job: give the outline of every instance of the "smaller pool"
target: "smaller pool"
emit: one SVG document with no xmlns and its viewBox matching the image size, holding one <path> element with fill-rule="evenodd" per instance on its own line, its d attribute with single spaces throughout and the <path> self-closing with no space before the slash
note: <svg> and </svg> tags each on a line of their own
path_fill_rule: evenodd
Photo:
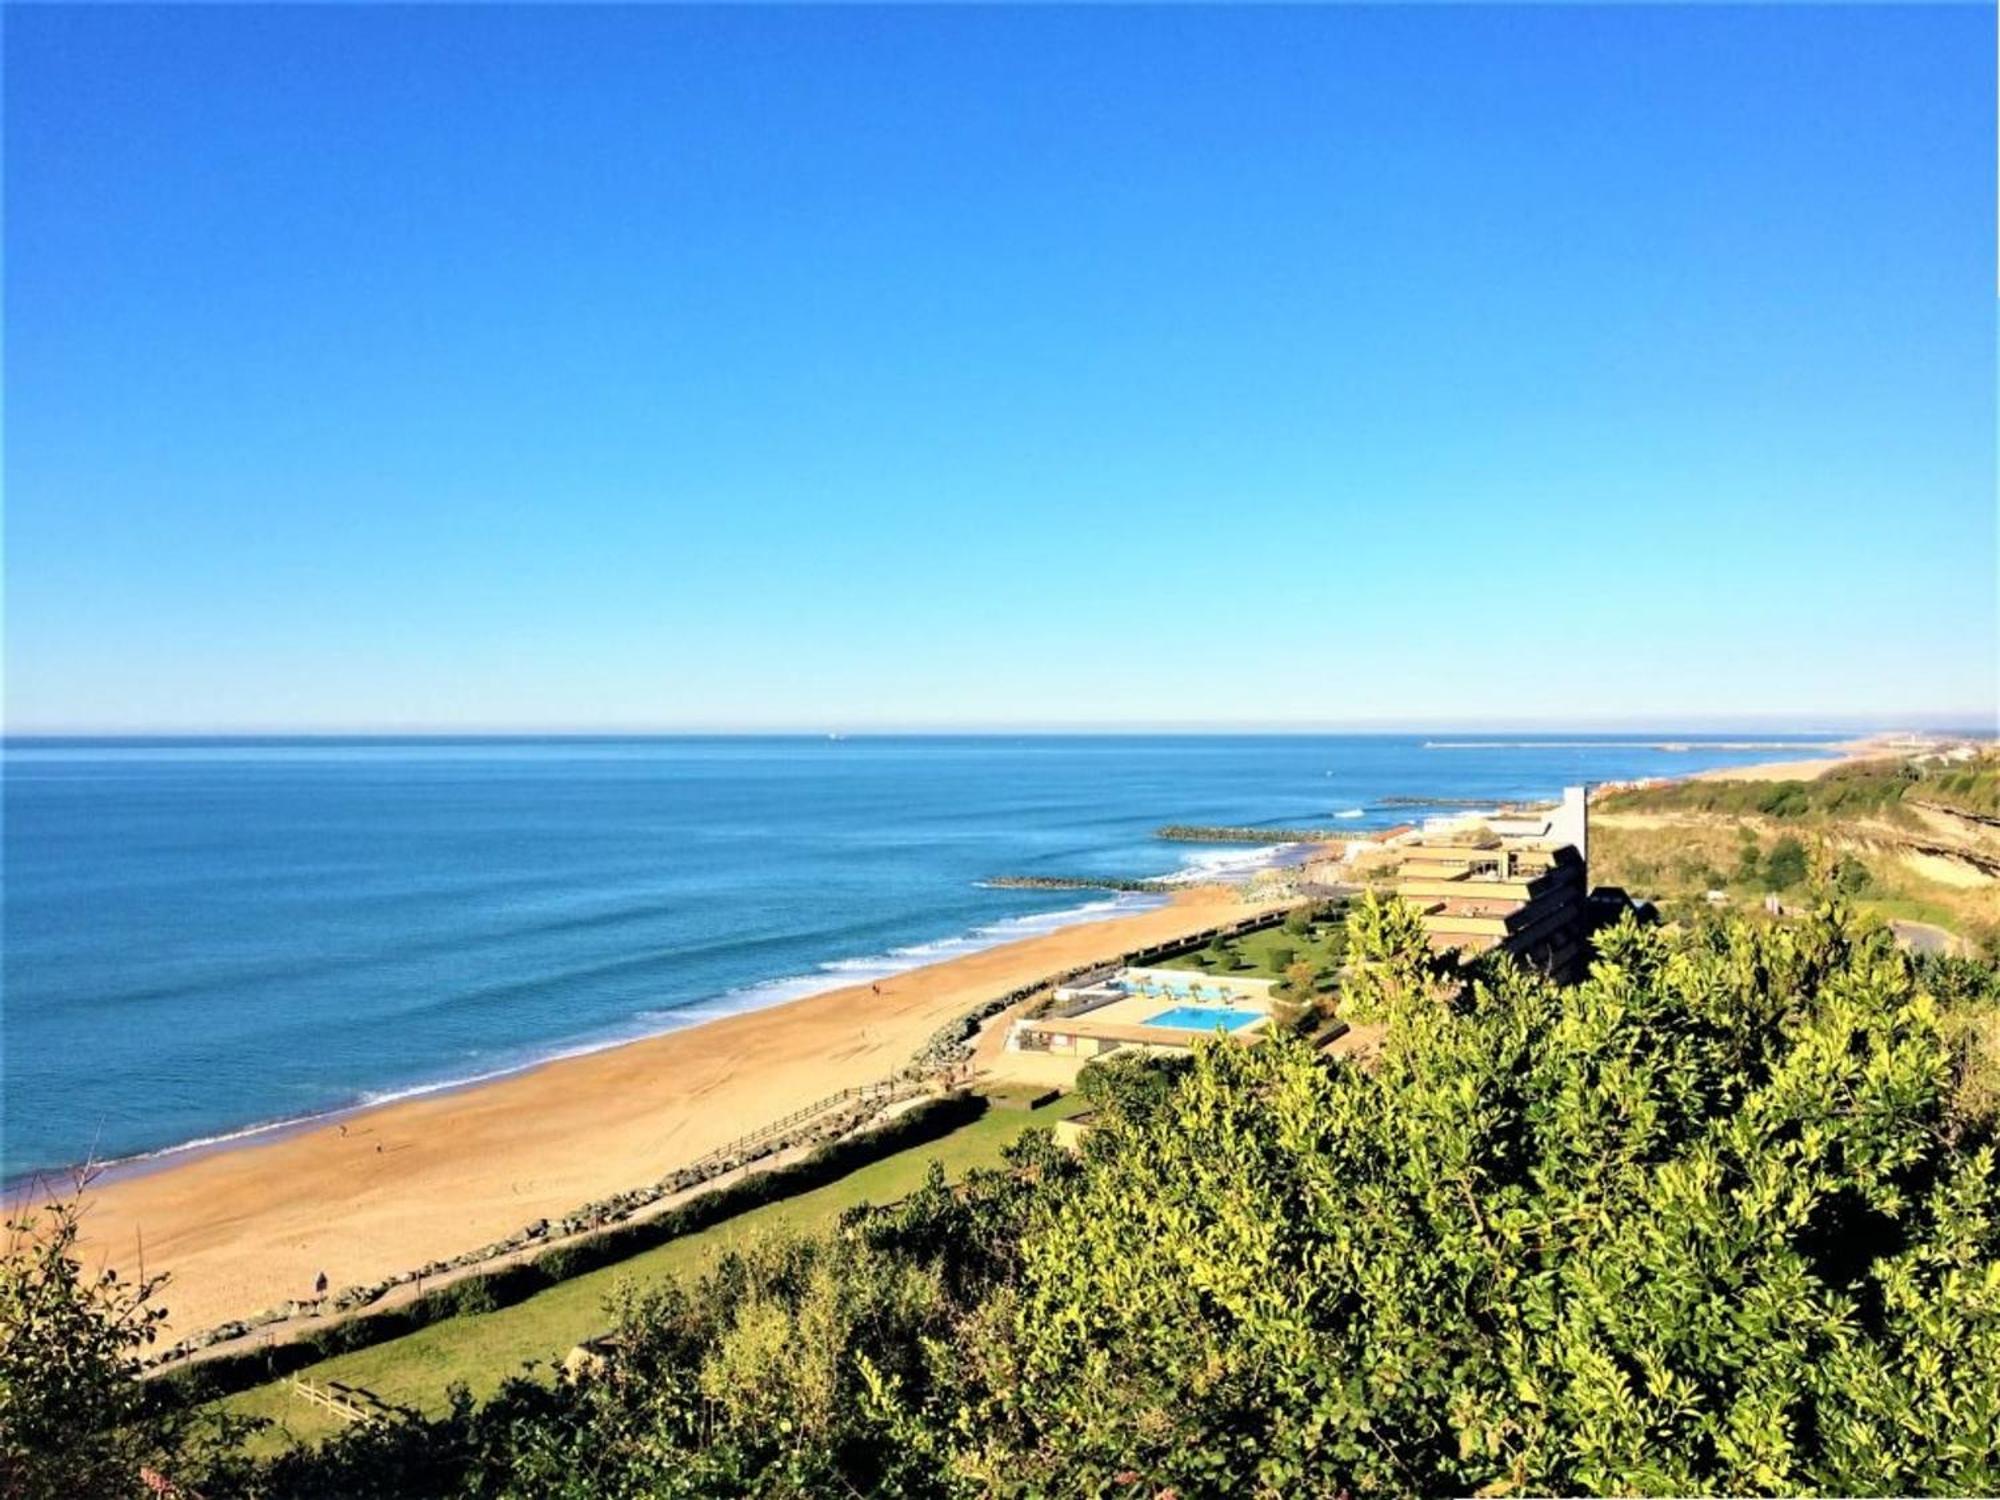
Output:
<svg viewBox="0 0 2000 1500">
<path fill-rule="evenodd" d="M 1155 1027 L 1208 1031 L 1219 1026 L 1225 1030 L 1234 1030 L 1260 1018 L 1257 1011 L 1185 1005 L 1175 1007 L 1146 1018 L 1142 1024 Z"/>
</svg>

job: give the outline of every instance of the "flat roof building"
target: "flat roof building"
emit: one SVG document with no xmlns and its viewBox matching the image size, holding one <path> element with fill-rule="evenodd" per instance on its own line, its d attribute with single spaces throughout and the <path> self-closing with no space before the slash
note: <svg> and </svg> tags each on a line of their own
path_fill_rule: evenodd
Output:
<svg viewBox="0 0 2000 1500">
<path fill-rule="evenodd" d="M 1585 788 L 1572 786 L 1554 808 L 1463 820 L 1427 832 L 1417 841 L 1404 846 L 1394 891 L 1420 913 L 1433 950 L 1473 956 L 1499 947 L 1561 978 L 1575 977 L 1586 960 L 1591 919 L 1587 880 L 1588 810 Z"/>
</svg>

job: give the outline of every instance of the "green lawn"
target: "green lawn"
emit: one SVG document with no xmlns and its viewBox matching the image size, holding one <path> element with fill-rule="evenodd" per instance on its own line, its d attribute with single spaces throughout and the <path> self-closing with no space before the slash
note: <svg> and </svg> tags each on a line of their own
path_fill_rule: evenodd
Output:
<svg viewBox="0 0 2000 1500">
<path fill-rule="evenodd" d="M 752 1236 L 822 1225 L 856 1204 L 893 1202 L 918 1187 L 934 1159 L 955 1179 L 972 1168 L 999 1165 L 1003 1149 L 1025 1130 L 1079 1112 L 1085 1103 L 1072 1094 L 1035 1111 L 994 1108 L 944 1137 L 885 1158 L 823 1187 L 760 1208 L 551 1288 L 512 1306 L 484 1314 L 450 1318 L 398 1339 L 323 1361 L 298 1372 L 314 1382 L 337 1381 L 366 1388 L 388 1402 L 438 1413 L 450 1385 L 461 1382 L 482 1398 L 530 1361 L 540 1361 L 545 1371 L 579 1341 L 611 1326 L 605 1305 L 622 1283 L 648 1287 L 669 1277 L 699 1274 L 726 1250 Z M 216 1403 L 230 1413 L 271 1419 L 279 1425 L 253 1442 L 252 1450 L 270 1452 L 290 1441 L 313 1441 L 337 1425 L 337 1420 L 293 1395 L 282 1380 L 245 1391 Z"/>
<path fill-rule="evenodd" d="M 1160 966 L 1253 978 L 1282 979 L 1284 970 L 1273 962 L 1274 949 L 1286 948 L 1295 949 L 1293 961 L 1308 959 L 1323 971 L 1337 966 L 1329 946 L 1341 928 L 1341 920 L 1337 919 L 1315 923 L 1304 937 L 1286 931 L 1282 925 L 1260 929 L 1228 941 L 1226 947 L 1235 957 L 1234 968 L 1211 969 L 1200 951 L 1164 961 Z"/>
</svg>

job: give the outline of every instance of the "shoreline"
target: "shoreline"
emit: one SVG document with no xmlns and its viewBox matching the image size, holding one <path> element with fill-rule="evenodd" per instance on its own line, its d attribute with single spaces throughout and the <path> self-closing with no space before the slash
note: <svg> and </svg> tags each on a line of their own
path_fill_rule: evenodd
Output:
<svg viewBox="0 0 2000 1500">
<path fill-rule="evenodd" d="M 841 989 L 857 988 L 1038 937 L 1164 907 L 1180 892 L 1284 863 L 1274 856 L 1268 863 L 1196 879 L 1162 878 L 1175 888 L 1158 894 L 1106 891 L 1102 898 L 1051 911 L 1007 917 L 958 934 L 839 963 L 864 969 L 821 967 L 810 973 L 780 976 L 695 1002 L 679 1011 L 659 1012 L 662 1023 L 524 1054 L 520 1060 L 464 1077 L 439 1079 L 360 1096 L 351 1101 L 295 1115 L 260 1121 L 208 1136 L 98 1161 L 28 1169 L 0 1180 L 0 1199 L 42 1201 L 63 1190 L 86 1164 L 93 1189 L 173 1169 L 212 1155 L 275 1143 L 289 1136 L 409 1101 L 479 1089 L 547 1066 L 687 1032 L 723 1020 L 771 1011 Z M 1191 867 L 1174 875 L 1207 874 Z M 686 1010 L 700 1013 L 675 1021 Z M 1277 847 L 1259 853 L 1276 856 Z"/>
<path fill-rule="evenodd" d="M 899 972 L 542 1062 L 491 1078 L 271 1127 L 267 1132 L 132 1160 L 114 1177 L 97 1177 L 85 1194 L 83 1255 L 88 1265 L 171 1273 L 164 1335 L 171 1340 L 305 1295 L 322 1270 L 334 1286 L 366 1283 L 498 1239 L 537 1217 L 558 1217 L 587 1202 L 645 1183 L 752 1128 L 849 1085 L 875 1081 L 905 1066 L 937 1028 L 1013 987 L 1261 911 L 1264 905 L 1229 887 L 1194 886 L 1139 910 L 1100 916 Z"/>
<path fill-rule="evenodd" d="M 1830 744 L 1825 747 L 1827 754 L 1819 757 L 1755 763 L 1736 767 L 1719 767 L 1690 774 L 1686 779 L 1700 781 L 1741 781 L 1764 782 L 1794 780 L 1817 780 L 1835 768 L 1907 752 L 1912 748 L 1910 735 L 1900 733 L 1885 733 Z"/>
</svg>

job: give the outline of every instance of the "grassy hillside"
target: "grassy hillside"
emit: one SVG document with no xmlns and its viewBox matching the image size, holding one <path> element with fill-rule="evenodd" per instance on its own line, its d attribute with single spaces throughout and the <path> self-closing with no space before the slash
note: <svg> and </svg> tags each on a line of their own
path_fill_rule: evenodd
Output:
<svg viewBox="0 0 2000 1500">
<path fill-rule="evenodd" d="M 1792 822 L 1842 821 L 1873 816 L 1904 817 L 1917 805 L 1931 805 L 1977 817 L 2000 817 L 2000 765 L 1990 757 L 1972 766 L 1928 769 L 1897 760 L 1869 761 L 1830 769 L 1818 779 L 1776 782 L 1693 779 L 1608 793 L 1598 801 L 1600 809 L 1611 814 L 1698 813 L 1762 817 Z"/>
<path fill-rule="evenodd" d="M 1684 907 L 1717 890 L 1739 903 L 1753 904 L 1769 894 L 1799 900 L 1816 868 L 1829 873 L 1849 898 L 1880 917 L 1939 925 L 1977 947 L 2000 953 L 2000 829 L 1989 810 L 2000 807 L 2000 762 L 1991 756 L 1969 767 L 1928 769 L 1890 760 L 1836 768 L 1815 781 L 1696 780 L 1610 792 L 1593 810 L 1592 879 Z"/>
</svg>

